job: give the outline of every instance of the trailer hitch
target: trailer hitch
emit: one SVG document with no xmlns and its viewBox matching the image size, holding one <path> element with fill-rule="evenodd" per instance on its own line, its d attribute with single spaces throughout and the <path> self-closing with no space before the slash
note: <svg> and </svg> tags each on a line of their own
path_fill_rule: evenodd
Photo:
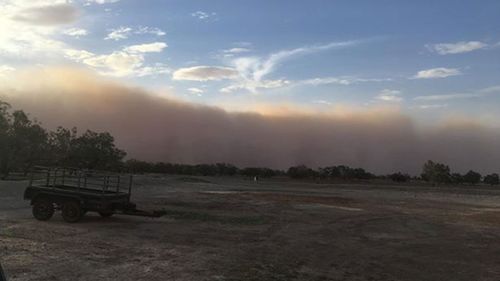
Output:
<svg viewBox="0 0 500 281">
<path fill-rule="evenodd" d="M 134 216 L 153 217 L 157 218 L 162 216 L 166 214 L 166 212 L 162 210 L 147 211 L 143 210 L 133 209 L 129 209 L 131 210 L 126 210 L 122 211 L 122 214 Z"/>
</svg>

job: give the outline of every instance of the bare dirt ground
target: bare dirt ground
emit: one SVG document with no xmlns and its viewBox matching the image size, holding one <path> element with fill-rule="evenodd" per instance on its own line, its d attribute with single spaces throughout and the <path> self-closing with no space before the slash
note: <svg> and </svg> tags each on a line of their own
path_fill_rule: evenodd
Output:
<svg viewBox="0 0 500 281">
<path fill-rule="evenodd" d="M 271 181 L 254 182 L 235 178 L 201 178 L 181 176 L 140 176 L 132 198 L 140 207 L 167 210 L 167 215 L 159 219 L 119 216 L 104 219 L 89 213 L 79 224 L 64 223 L 58 213 L 48 222 L 35 221 L 31 215 L 29 203 L 22 200 L 22 193 L 27 182 L 0 182 L 0 259 L 11 280 L 285 280 L 500 280 L 500 191 L 469 188 L 447 188 L 359 185 L 340 185 Z"/>
</svg>

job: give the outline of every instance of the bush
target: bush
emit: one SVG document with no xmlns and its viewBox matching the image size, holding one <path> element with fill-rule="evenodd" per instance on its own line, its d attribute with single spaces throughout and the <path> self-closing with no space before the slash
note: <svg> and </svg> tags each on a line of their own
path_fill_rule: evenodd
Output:
<svg viewBox="0 0 500 281">
<path fill-rule="evenodd" d="M 486 184 L 494 185 L 498 185 L 500 182 L 499 175 L 495 173 L 485 176 L 483 182 Z"/>
<path fill-rule="evenodd" d="M 307 178 L 314 177 L 316 174 L 316 172 L 312 169 L 304 165 L 300 165 L 298 166 L 294 166 L 289 168 L 287 172 L 287 175 L 292 178 Z"/>
<path fill-rule="evenodd" d="M 332 166 L 328 167 L 320 168 L 318 172 L 316 172 L 321 178 L 344 179 L 370 179 L 375 177 L 374 175 L 368 172 L 361 168 L 352 168 L 348 166 L 342 165 L 337 166 Z"/>
<path fill-rule="evenodd" d="M 387 177 L 393 181 L 398 182 L 406 182 L 410 180 L 411 178 L 412 177 L 407 174 L 402 174 L 401 172 L 397 172 L 389 175 Z"/>
<path fill-rule="evenodd" d="M 462 184 L 464 182 L 464 178 L 461 174 L 457 173 L 453 173 L 452 175 L 451 173 L 451 182 L 455 184 Z"/>
<path fill-rule="evenodd" d="M 481 180 L 481 174 L 478 173 L 474 171 L 470 170 L 470 171 L 466 173 L 463 177 L 464 182 L 471 184 L 474 184 L 472 185 L 479 183 Z"/>
</svg>

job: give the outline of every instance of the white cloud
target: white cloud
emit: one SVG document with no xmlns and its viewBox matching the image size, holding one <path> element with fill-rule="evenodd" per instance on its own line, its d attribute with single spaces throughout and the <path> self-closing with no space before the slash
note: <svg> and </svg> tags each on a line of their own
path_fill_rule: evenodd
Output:
<svg viewBox="0 0 500 281">
<path fill-rule="evenodd" d="M 113 40 L 117 41 L 120 40 L 127 39 L 132 31 L 132 28 L 128 27 L 124 27 L 122 26 L 115 29 L 111 29 L 110 31 L 112 31 L 103 39 L 108 40 Z"/>
<path fill-rule="evenodd" d="M 153 43 L 141 44 L 129 46 L 125 48 L 124 49 L 125 52 L 134 53 L 141 53 L 156 52 L 160 52 L 169 45 L 163 42 L 155 42 Z"/>
<path fill-rule="evenodd" d="M 481 89 L 480 92 L 485 94 L 494 93 L 500 93 L 500 86 L 491 86 L 493 87 L 489 87 Z"/>
<path fill-rule="evenodd" d="M 194 88 L 189 88 L 187 89 L 190 93 L 198 96 L 202 96 L 202 95 L 204 92 L 204 90 L 198 88 L 192 87 Z"/>
<path fill-rule="evenodd" d="M 434 51 L 441 55 L 456 54 L 465 53 L 481 49 L 487 48 L 488 44 L 478 41 L 467 41 L 469 42 L 461 41 L 463 42 L 451 43 L 443 43 L 432 45 L 428 45 L 426 46 L 429 50 Z"/>
<path fill-rule="evenodd" d="M 328 101 L 322 100 L 315 100 L 311 102 L 313 103 L 323 105 L 328 105 L 326 106 L 332 105 L 332 103 Z"/>
<path fill-rule="evenodd" d="M 426 70 L 419 71 L 414 77 L 413 75 L 413 79 L 426 79 L 441 78 L 445 78 L 447 77 L 460 75 L 462 74 L 460 70 L 455 68 L 435 68 Z"/>
<path fill-rule="evenodd" d="M 197 11 L 190 14 L 192 15 L 190 16 L 198 18 L 200 20 L 207 20 L 216 16 L 217 14 L 215 12 L 209 13 L 201 11 Z"/>
<path fill-rule="evenodd" d="M 230 54 L 238 54 L 252 51 L 250 49 L 246 48 L 236 47 L 238 48 L 234 48 L 223 50 L 223 53 Z"/>
<path fill-rule="evenodd" d="M 316 86 L 321 85 L 333 84 L 346 85 L 351 85 L 352 81 L 348 79 L 335 77 L 327 77 L 323 78 L 316 78 L 304 80 L 299 82 L 299 84 L 304 84 Z"/>
<path fill-rule="evenodd" d="M 245 76 L 248 78 L 250 75 L 252 79 L 259 81 L 265 76 L 274 71 L 277 65 L 291 58 L 298 56 L 336 48 L 340 48 L 354 45 L 358 43 L 357 41 L 347 41 L 343 42 L 334 42 L 322 45 L 307 46 L 294 49 L 280 51 L 272 54 L 266 59 L 255 57 L 247 57 L 235 59 L 233 63 L 238 70 Z"/>
<path fill-rule="evenodd" d="M 124 50 L 112 52 L 111 54 L 102 55 L 98 55 L 84 50 L 66 49 L 64 53 L 66 58 L 82 63 L 96 70 L 103 75 L 113 76 L 117 77 L 132 76 L 140 77 L 154 75 L 165 74 L 170 73 L 170 69 L 165 64 L 157 63 L 153 65 L 148 65 L 144 66 L 145 57 L 144 56 L 144 52 L 129 52 L 126 47 Z"/>
<path fill-rule="evenodd" d="M 57 0 L 24 1 L 14 0 L 4 0 L 0 2 L 0 56 L 5 57 L 12 57 L 19 59 L 31 58 L 31 63 L 35 61 L 50 57 L 52 59 L 56 58 L 60 51 L 66 47 L 65 43 L 61 41 L 51 38 L 55 35 L 59 34 L 62 26 L 55 23 L 61 23 L 67 15 L 63 16 L 59 15 L 56 11 L 62 12 L 57 8 L 53 9 L 54 6 L 67 5 L 66 1 Z M 50 13 L 55 13 L 52 18 L 47 18 Z M 45 20 L 45 23 L 40 22 Z M 75 14 L 69 13 L 73 16 Z"/>
<path fill-rule="evenodd" d="M 4 76 L 9 73 L 16 70 L 12 67 L 8 65 L 0 65 L 0 77 L 3 76 Z"/>
<path fill-rule="evenodd" d="M 390 102 L 400 102 L 404 99 L 399 95 L 401 95 L 401 91 L 397 90 L 384 89 L 377 95 L 376 99 L 383 101 Z"/>
<path fill-rule="evenodd" d="M 169 67 L 164 64 L 160 63 L 157 63 L 152 66 L 146 66 L 135 69 L 134 70 L 134 74 L 139 77 L 150 76 L 154 76 L 162 74 L 168 74 L 172 71 Z"/>
<path fill-rule="evenodd" d="M 60 63 L 65 58 L 77 62 L 94 69 L 103 75 L 122 76 L 143 76 L 169 73 L 170 69 L 163 63 L 145 64 L 145 52 L 156 52 L 166 47 L 165 43 L 160 42 L 131 46 L 126 50 L 119 50 L 106 54 L 96 54 L 90 51 L 76 48 L 58 39 L 61 34 L 78 37 L 88 34 L 87 30 L 79 28 L 68 28 L 62 24 L 70 21 L 75 15 L 71 3 L 76 1 L 64 0 L 39 0 L 35 1 L 21 0 L 0 0 L 0 61 L 6 61 L 11 58 L 22 62 L 27 61 L 32 64 L 43 63 L 47 61 L 54 63 Z M 165 33 L 158 28 L 146 27 L 141 27 L 135 30 L 128 27 L 121 27 L 112 31 L 109 39 L 117 39 L 125 38 L 133 32 L 139 34 L 150 34 L 161 36 Z"/>
<path fill-rule="evenodd" d="M 243 80 L 236 83 L 228 86 L 221 89 L 221 92 L 226 93 L 233 92 L 239 90 L 247 90 L 254 93 L 259 89 L 269 89 L 285 87 L 292 87 L 306 85 L 310 85 L 314 86 L 334 84 L 339 85 L 343 85 L 345 86 L 359 83 L 372 82 L 377 82 L 390 81 L 393 79 L 361 78 L 354 77 L 348 76 L 342 76 L 340 77 L 328 77 L 307 79 L 305 80 L 292 81 L 284 79 L 254 81 L 256 80 Z"/>
<path fill-rule="evenodd" d="M 176 80 L 206 81 L 212 80 L 216 80 L 231 79 L 235 78 L 238 74 L 237 70 L 233 68 L 218 66 L 195 66 L 193 67 L 183 68 L 179 69 L 173 73 L 173 79 Z"/>
<path fill-rule="evenodd" d="M 239 74 L 238 81 L 234 84 L 224 88 L 220 91 L 226 92 L 241 89 L 245 89 L 251 92 L 255 92 L 260 88 L 274 88 L 278 87 L 277 85 L 281 86 L 291 85 L 290 81 L 282 79 L 278 80 L 265 80 L 264 77 L 265 77 L 274 71 L 279 64 L 294 57 L 332 49 L 353 46 L 359 43 L 359 41 L 345 41 L 343 42 L 332 42 L 327 44 L 319 45 L 306 46 L 294 49 L 280 51 L 272 54 L 265 58 L 255 56 L 251 57 L 241 57 L 233 59 L 231 63 L 233 67 L 237 70 Z M 315 81 L 309 81 L 312 83 Z"/>
<path fill-rule="evenodd" d="M 414 98 L 414 100 L 427 101 L 447 100 L 460 99 L 478 98 L 486 96 L 490 94 L 500 93 L 500 86 L 495 86 L 491 87 L 485 88 L 475 91 L 476 92 L 463 93 L 447 94 L 437 95 L 419 96 Z"/>
<path fill-rule="evenodd" d="M 86 1 L 87 3 L 102 4 L 115 3 L 121 1 L 119 0 L 88 0 Z"/>
<path fill-rule="evenodd" d="M 167 34 L 162 30 L 158 28 L 154 27 L 149 27 L 145 26 L 147 27 L 140 27 L 133 32 L 136 34 L 150 34 L 158 36 L 163 36 Z"/>
<path fill-rule="evenodd" d="M 436 95 L 420 96 L 413 98 L 416 100 L 427 101 L 446 100 L 459 99 L 476 98 L 482 96 L 482 94 L 474 93 L 461 93 L 459 94 L 450 94 Z"/>
<path fill-rule="evenodd" d="M 252 81 L 250 80 L 233 84 L 225 87 L 220 90 L 220 92 L 225 93 L 230 93 L 234 92 L 238 90 L 246 90 L 251 92 L 256 93 L 258 89 L 270 89 L 279 88 L 291 85 L 290 81 L 282 79 L 278 79 L 276 80 L 272 80 Z"/>
<path fill-rule="evenodd" d="M 58 4 L 42 5 L 34 6 L 25 8 L 18 11 L 11 17 L 14 20 L 36 25 L 57 25 L 70 23 L 75 21 L 78 16 L 78 12 L 76 8 L 72 5 L 68 3 L 56 3 Z"/>
<path fill-rule="evenodd" d="M 66 58 L 76 61 L 82 61 L 84 60 L 95 56 L 96 55 L 92 53 L 85 50 L 66 49 L 65 51 L 64 49 L 64 54 Z"/>
<path fill-rule="evenodd" d="M 295 85 L 311 85 L 315 86 L 332 84 L 343 85 L 350 85 L 359 83 L 370 82 L 378 82 L 393 81 L 389 78 L 360 78 L 349 76 L 341 76 L 339 77 L 329 77 L 315 78 L 303 80 L 295 82 Z"/>
<path fill-rule="evenodd" d="M 78 28 L 71 28 L 63 31 L 63 35 L 64 34 L 78 38 L 82 36 L 84 36 L 88 35 L 88 31 L 84 29 Z"/>
<path fill-rule="evenodd" d="M 448 104 L 426 104 L 422 105 L 418 105 L 417 108 L 425 110 L 428 109 L 439 109 L 448 107 Z"/>
<path fill-rule="evenodd" d="M 226 58 L 226 59 L 234 57 L 239 54 L 246 53 L 251 51 L 252 50 L 248 48 L 238 47 L 234 47 L 236 48 L 232 48 L 223 50 L 220 52 L 221 54 L 216 55 L 215 58 Z"/>
<path fill-rule="evenodd" d="M 112 29 L 110 29 L 108 35 L 103 39 L 108 40 L 113 40 L 117 41 L 129 38 L 130 34 L 150 34 L 158 36 L 163 36 L 167 34 L 162 30 L 158 28 L 154 27 L 140 27 L 136 28 L 120 26 L 120 27 Z"/>
<path fill-rule="evenodd" d="M 111 75 L 116 76 L 124 76 L 131 75 L 134 71 L 134 69 L 138 68 L 143 65 L 144 57 L 141 55 L 136 54 L 132 54 L 122 51 L 116 51 L 108 55 L 101 55 L 95 56 L 88 58 L 83 59 L 83 63 L 98 69 L 103 69 L 103 74 Z"/>
</svg>

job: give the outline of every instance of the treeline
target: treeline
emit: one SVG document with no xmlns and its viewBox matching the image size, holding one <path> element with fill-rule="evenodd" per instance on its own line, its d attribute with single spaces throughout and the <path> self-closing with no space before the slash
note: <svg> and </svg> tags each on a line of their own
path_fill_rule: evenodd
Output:
<svg viewBox="0 0 500 281">
<path fill-rule="evenodd" d="M 304 165 L 290 167 L 287 171 L 287 175 L 292 178 L 308 178 L 331 179 L 372 179 L 377 177 L 373 174 L 368 172 L 361 168 L 353 168 L 344 165 L 336 166 L 325 167 L 315 170 Z"/>
<path fill-rule="evenodd" d="M 498 185 L 500 182 L 499 175 L 496 173 L 490 174 L 483 177 L 481 174 L 475 171 L 471 170 L 464 174 L 452 172 L 448 165 L 443 164 L 434 162 L 429 160 L 424 165 L 422 171 L 421 178 L 426 181 L 441 184 L 470 184 L 474 185 L 482 182 L 486 184 L 493 185 Z"/>
<path fill-rule="evenodd" d="M 108 170 L 137 173 L 155 173 L 212 176 L 239 176 L 266 178 L 277 176 L 287 176 L 294 179 L 327 180 L 360 180 L 383 179 L 399 182 L 416 181 L 425 181 L 437 184 L 477 184 L 481 182 L 492 185 L 499 185 L 499 175 L 495 173 L 483 176 L 472 170 L 464 174 L 452 172 L 448 165 L 428 161 L 423 165 L 422 172 L 418 178 L 399 172 L 382 176 L 378 176 L 359 168 L 353 168 L 344 165 L 323 167 L 315 169 L 303 165 L 293 166 L 284 171 L 261 167 L 239 168 L 229 163 L 203 164 L 190 165 L 159 162 L 154 163 L 132 159 L 124 161 L 126 153 L 115 146 L 113 136 L 106 132 L 100 133 L 88 130 L 79 135 L 76 128 L 69 129 L 60 127 L 53 131 L 45 130 L 37 120 L 31 120 L 23 110 L 13 110 L 9 104 L 0 101 L 0 177 L 5 178 L 12 171 L 27 173 L 34 165 L 55 166 L 63 166 L 88 169 Z"/>
<path fill-rule="evenodd" d="M 286 174 L 282 171 L 261 167 L 250 167 L 241 169 L 231 164 L 226 163 L 206 164 L 197 164 L 193 165 L 185 164 L 176 164 L 160 162 L 154 163 L 132 159 L 126 161 L 124 164 L 124 169 L 133 173 L 154 173 L 175 174 L 188 175 L 211 176 L 230 176 L 241 175 L 251 177 L 257 177 L 266 178 Z"/>
<path fill-rule="evenodd" d="M 21 110 L 12 110 L 8 103 L 0 101 L 0 177 L 4 178 L 14 171 L 27 173 L 30 168 L 36 165 L 55 166 L 66 166 L 90 169 L 101 169 L 116 170 L 123 166 L 123 159 L 127 153 L 115 147 L 114 138 L 108 133 L 98 133 L 89 130 L 79 135 L 76 128 L 70 129 L 60 127 L 53 131 L 49 131 L 42 127 L 40 123 L 29 118 L 28 114 Z"/>
<path fill-rule="evenodd" d="M 320 168 L 316 170 L 303 165 L 290 167 L 286 173 L 290 178 L 307 179 L 331 179 L 354 180 L 385 179 L 396 182 L 421 181 L 429 182 L 435 184 L 456 184 L 454 185 L 466 184 L 473 185 L 481 183 L 492 185 L 496 185 L 500 184 L 499 174 L 494 173 L 483 176 L 478 172 L 471 170 L 464 174 L 452 172 L 448 165 L 434 162 L 429 160 L 423 166 L 421 175 L 418 177 L 413 177 L 407 174 L 399 172 L 393 173 L 388 175 L 378 176 L 368 172 L 361 168 L 353 168 L 343 165 Z"/>
</svg>

